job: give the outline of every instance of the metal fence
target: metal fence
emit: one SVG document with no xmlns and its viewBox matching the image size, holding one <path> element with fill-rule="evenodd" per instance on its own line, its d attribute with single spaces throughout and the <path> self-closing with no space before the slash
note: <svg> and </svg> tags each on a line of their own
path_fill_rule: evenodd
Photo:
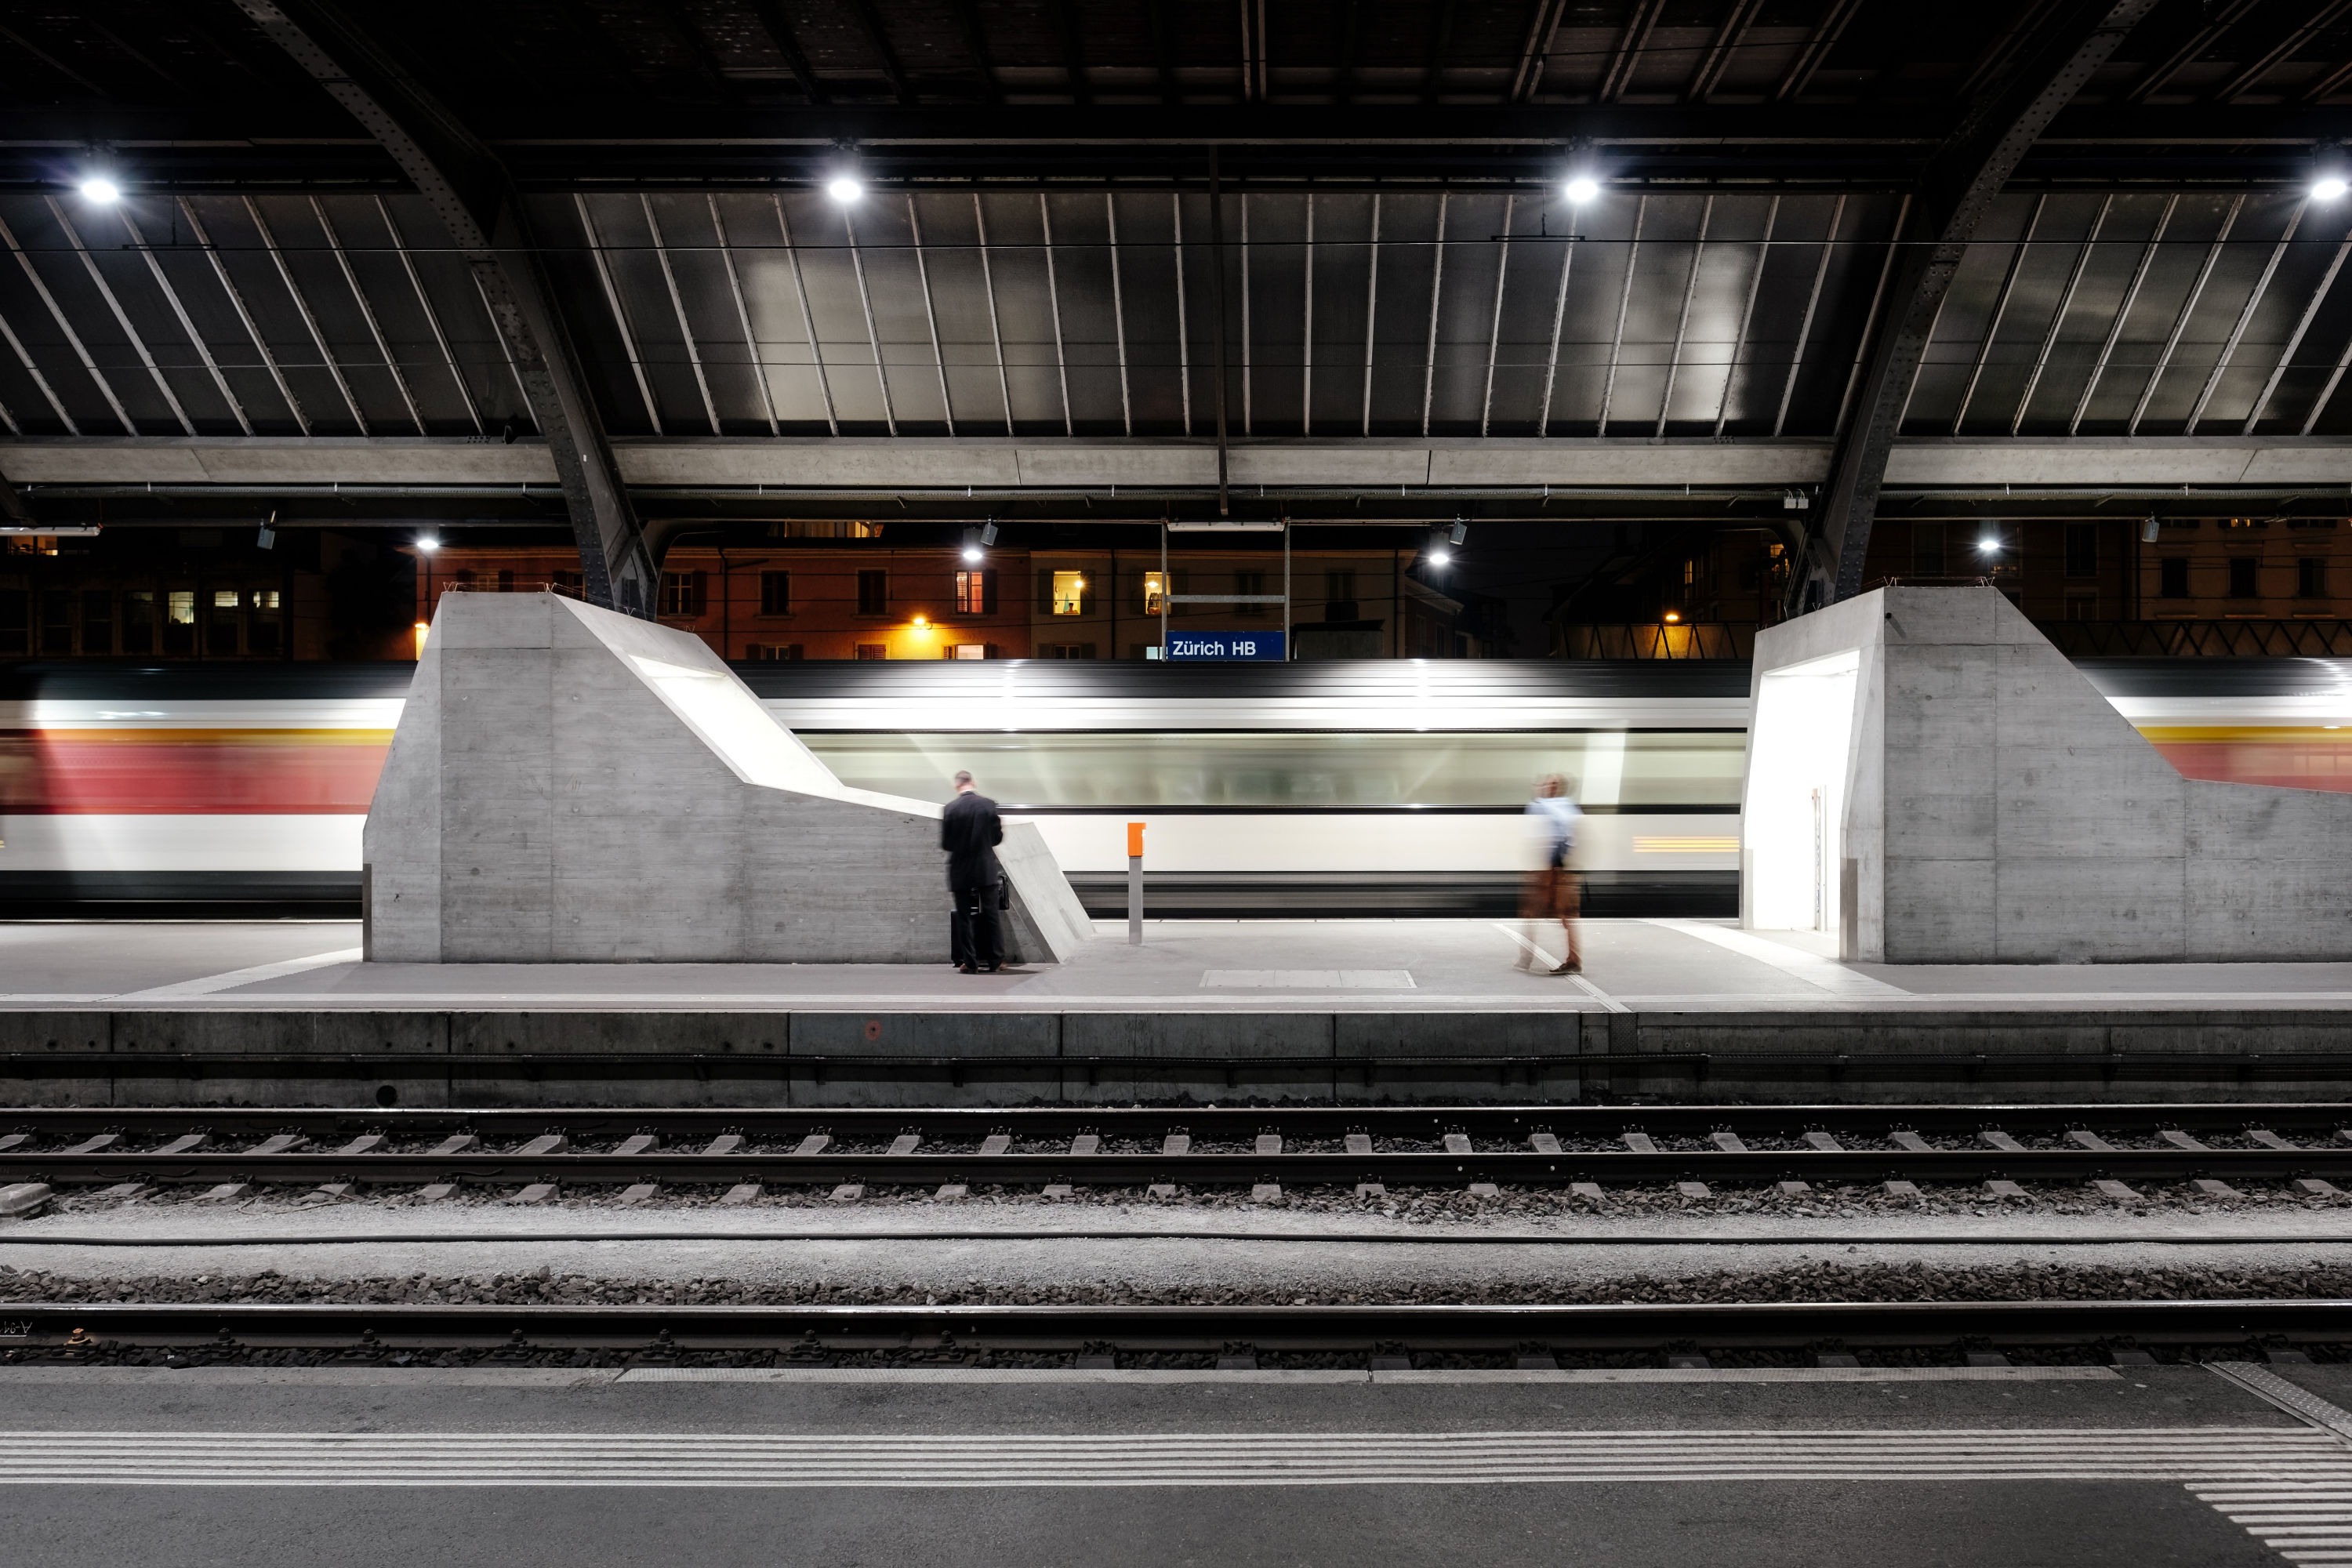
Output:
<svg viewBox="0 0 2352 1568">
<path fill-rule="evenodd" d="M 1582 659 L 1745 660 L 1752 657 L 1756 628 L 1753 625 L 1709 623 L 1571 625 L 1561 628 L 1560 657 Z"/>
<path fill-rule="evenodd" d="M 2073 621 L 2036 622 L 2038 626 L 2063 653 L 2074 658 L 2120 657 L 2228 658 L 2294 656 L 2352 657 L 2352 620 L 2316 617 L 2309 619 L 2191 619 L 2148 621 Z"/>
</svg>

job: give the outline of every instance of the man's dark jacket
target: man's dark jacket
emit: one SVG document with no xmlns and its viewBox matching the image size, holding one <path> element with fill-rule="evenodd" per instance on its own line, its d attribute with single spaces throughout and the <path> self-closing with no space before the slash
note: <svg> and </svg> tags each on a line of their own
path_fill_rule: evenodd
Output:
<svg viewBox="0 0 2352 1568">
<path fill-rule="evenodd" d="M 1003 827 L 995 802 L 975 792 L 962 793 L 943 809 L 940 847 L 949 853 L 948 877 L 950 891 L 962 892 L 995 885 L 1003 875 L 992 847 L 1003 841 Z"/>
</svg>

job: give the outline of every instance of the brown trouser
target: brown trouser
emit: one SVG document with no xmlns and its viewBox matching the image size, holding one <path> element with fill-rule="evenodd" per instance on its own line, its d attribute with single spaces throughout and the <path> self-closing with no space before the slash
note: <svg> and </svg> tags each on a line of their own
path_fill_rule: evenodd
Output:
<svg viewBox="0 0 2352 1568">
<path fill-rule="evenodd" d="M 1567 961 L 1574 964 L 1581 962 L 1576 926 L 1580 906 L 1580 892 L 1577 874 L 1566 868 L 1549 867 L 1528 873 L 1523 885 L 1522 917 L 1531 922 L 1559 921 L 1564 934 Z"/>
</svg>

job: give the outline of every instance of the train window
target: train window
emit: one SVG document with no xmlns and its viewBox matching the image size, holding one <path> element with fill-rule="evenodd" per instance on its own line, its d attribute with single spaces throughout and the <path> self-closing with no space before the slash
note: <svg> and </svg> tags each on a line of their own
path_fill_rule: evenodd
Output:
<svg viewBox="0 0 2352 1568">
<path fill-rule="evenodd" d="M 774 616 L 789 615 L 792 609 L 791 574 L 784 571 L 763 571 L 760 575 L 761 615 Z"/>
<path fill-rule="evenodd" d="M 2170 599 L 2184 599 L 2189 597 L 2189 560 L 2182 556 L 2168 556 L 2159 561 L 2159 597 Z"/>
<path fill-rule="evenodd" d="M 1533 779 L 1550 772 L 1577 777 L 1588 805 L 1622 809 L 1738 805 L 1744 754 L 1744 736 L 1719 732 L 1355 733 L 1205 732 L 1022 734 L 811 733 L 802 737 L 849 785 L 906 795 L 982 751 L 992 788 L 1000 801 L 1045 807 L 1381 808 L 1416 805 L 1515 810 L 1523 805 Z"/>
<path fill-rule="evenodd" d="M 1056 570 L 1050 574 L 1050 614 L 1056 616 L 1078 616 L 1085 613 L 1086 581 L 1084 572 Z"/>
<path fill-rule="evenodd" d="M 145 655 L 154 652 L 155 595 L 153 592 L 134 590 L 125 593 L 121 634 L 121 651 L 126 654 Z"/>
</svg>

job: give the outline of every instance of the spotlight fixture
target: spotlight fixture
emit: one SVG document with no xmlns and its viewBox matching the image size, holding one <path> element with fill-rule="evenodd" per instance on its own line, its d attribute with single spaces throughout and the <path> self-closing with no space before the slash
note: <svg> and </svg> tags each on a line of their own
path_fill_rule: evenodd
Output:
<svg viewBox="0 0 2352 1568">
<path fill-rule="evenodd" d="M 1577 174 L 1569 178 L 1564 186 L 1564 195 L 1570 204 L 1581 205 L 1596 199 L 1601 190 L 1599 182 L 1588 174 Z"/>
<path fill-rule="evenodd" d="M 863 183 L 852 174 L 841 174 L 829 178 L 824 188 L 828 196 L 837 204 L 845 205 L 855 204 L 862 198 L 865 189 Z"/>
<path fill-rule="evenodd" d="M 111 205 L 121 198 L 121 188 L 114 180 L 102 176 L 92 176 L 83 180 L 79 186 L 79 194 L 87 200 L 99 205 Z"/>
<path fill-rule="evenodd" d="M 1662 618 L 1663 622 L 1669 625 L 1679 624 L 1682 618 L 1680 613 L 1675 610 L 1667 610 L 1663 613 Z"/>
<path fill-rule="evenodd" d="M 1810 509 L 1810 499 L 1801 489 L 1791 488 L 1784 490 L 1782 497 L 1783 510 L 1804 510 Z"/>
<path fill-rule="evenodd" d="M 999 535 L 998 527 L 992 521 L 983 525 L 980 531 L 980 543 L 984 546 L 992 547 L 997 542 Z"/>
<path fill-rule="evenodd" d="M 1447 537 L 1450 543 L 1458 546 L 1466 542 L 1467 528 L 1465 521 L 1457 520 L 1448 531 Z"/>
<path fill-rule="evenodd" d="M 1424 560 L 1430 566 L 1442 569 L 1451 563 L 1453 558 L 1447 533 L 1441 531 L 1431 534 L 1424 553 Z"/>
<path fill-rule="evenodd" d="M 2161 525 L 2158 518 L 2152 514 L 2143 521 L 2140 530 L 2140 540 L 2144 542 L 2156 542 L 2159 537 Z"/>
<path fill-rule="evenodd" d="M 440 547 L 440 542 L 436 536 L 429 534 L 418 536 L 415 542 L 416 549 L 421 552 L 428 555 L 436 552 Z"/>
<path fill-rule="evenodd" d="M 1980 537 L 1976 546 L 1980 554 L 1989 555 L 1997 554 L 2000 549 L 2000 543 L 1997 536 L 1987 534 Z"/>
<path fill-rule="evenodd" d="M 984 552 L 980 546 L 975 543 L 966 545 L 962 550 L 961 558 L 966 563 L 973 565 L 981 564 L 984 559 Z"/>
<path fill-rule="evenodd" d="M 2327 144 L 2315 150 L 2312 163 L 2309 195 L 2315 201 L 2332 203 L 2344 197 L 2352 184 L 2347 183 L 2347 171 L 2345 149 L 2339 144 Z"/>
<path fill-rule="evenodd" d="M 272 526 L 275 517 L 274 512 L 270 519 L 258 525 L 256 542 L 257 547 L 263 550 L 269 550 L 274 547 L 275 532 Z"/>
</svg>

